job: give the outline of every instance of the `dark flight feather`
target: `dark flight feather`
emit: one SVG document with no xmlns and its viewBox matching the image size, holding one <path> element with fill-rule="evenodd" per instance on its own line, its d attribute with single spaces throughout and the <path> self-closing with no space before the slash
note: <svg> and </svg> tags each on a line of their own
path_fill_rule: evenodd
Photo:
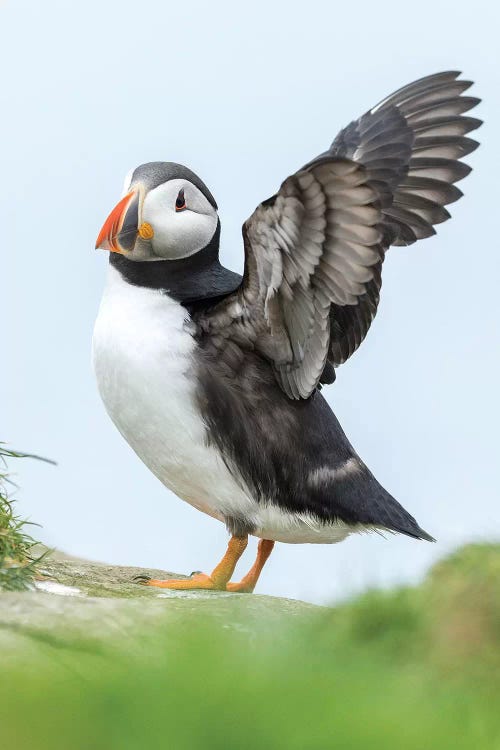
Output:
<svg viewBox="0 0 500 750">
<path fill-rule="evenodd" d="M 382 209 L 387 245 L 408 245 L 435 233 L 434 226 L 450 218 L 450 213 L 443 207 L 461 198 L 462 192 L 453 184 L 469 174 L 471 168 L 458 160 L 475 150 L 479 144 L 464 135 L 480 125 L 482 121 L 461 115 L 480 103 L 478 98 L 460 95 L 471 87 L 472 82 L 457 80 L 459 73 L 452 71 L 429 76 L 400 89 L 339 133 L 327 153 L 360 161 L 374 180 L 382 180 L 391 190 L 391 203 Z M 355 306 L 345 307 L 333 304 L 330 312 L 331 328 L 329 360 L 334 367 L 340 365 L 352 355 L 364 338 L 377 312 L 381 283 L 380 277 Z M 347 334 L 352 329 L 358 334 L 353 337 Z"/>
<path fill-rule="evenodd" d="M 458 80 L 459 73 L 452 71 L 429 76 L 400 89 L 341 131 L 328 149 L 284 181 L 276 195 L 260 204 L 244 225 L 245 269 L 242 285 L 233 294 L 205 314 L 204 329 L 214 332 L 228 327 L 248 336 L 248 344 L 271 362 L 277 382 L 290 399 L 308 398 L 320 383 L 334 382 L 334 368 L 346 361 L 361 344 L 377 312 L 381 286 L 381 269 L 386 250 L 392 245 L 408 245 L 435 234 L 434 226 L 451 217 L 445 206 L 459 199 L 463 193 L 453 184 L 470 173 L 470 168 L 458 160 L 475 149 L 478 144 L 465 135 L 482 123 L 464 114 L 479 103 L 479 98 L 461 95 L 471 87 L 471 82 Z"/>
</svg>

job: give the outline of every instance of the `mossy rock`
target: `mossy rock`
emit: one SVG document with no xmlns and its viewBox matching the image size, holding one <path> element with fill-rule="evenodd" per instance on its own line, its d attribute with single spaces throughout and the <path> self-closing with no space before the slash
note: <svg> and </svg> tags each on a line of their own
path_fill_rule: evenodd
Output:
<svg viewBox="0 0 500 750">
<path fill-rule="evenodd" d="M 97 647 L 100 643 L 123 643 L 123 639 L 140 637 L 141 632 L 153 625 L 179 626 L 179 621 L 186 622 L 201 616 L 214 620 L 224 627 L 244 629 L 251 633 L 309 613 L 318 609 L 315 605 L 293 600 L 267 596 L 205 591 L 172 591 L 143 586 L 134 581 L 134 577 L 141 575 L 157 578 L 187 578 L 182 575 L 162 570 L 110 565 L 73 558 L 59 553 L 53 553 L 44 558 L 41 566 L 43 578 L 37 581 L 33 591 L 1 594 L 0 621 L 0 643 L 8 641 L 9 646 L 22 645 L 26 638 L 49 641 L 61 645 L 77 643 L 83 639 Z"/>
</svg>

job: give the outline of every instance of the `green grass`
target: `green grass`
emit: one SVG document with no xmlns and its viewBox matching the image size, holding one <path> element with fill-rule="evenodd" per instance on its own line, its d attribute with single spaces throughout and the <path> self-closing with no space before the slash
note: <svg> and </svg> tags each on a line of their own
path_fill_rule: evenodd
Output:
<svg viewBox="0 0 500 750">
<path fill-rule="evenodd" d="M 30 551 L 36 542 L 27 532 L 27 527 L 33 525 L 16 515 L 14 504 L 9 493 L 13 486 L 9 478 L 7 467 L 7 459 L 23 458 L 27 457 L 38 458 L 27 454 L 23 454 L 7 449 L 4 444 L 0 443 L 0 591 L 20 591 L 29 589 L 37 572 L 37 565 L 41 560 L 32 558 Z"/>
<path fill-rule="evenodd" d="M 181 621 L 171 621 L 98 649 L 92 640 L 64 645 L 26 634 L 26 650 L 0 665 L 0 747 L 22 750 L 152 750 L 158 748 L 185 750 L 286 748 L 292 750 L 336 748 L 350 750 L 495 750 L 500 748 L 500 546 L 472 544 L 436 566 L 422 586 L 389 592 L 372 592 L 336 608 L 313 611 L 282 628 L 272 628 L 264 621 L 255 629 L 219 625 L 196 608 Z"/>
</svg>

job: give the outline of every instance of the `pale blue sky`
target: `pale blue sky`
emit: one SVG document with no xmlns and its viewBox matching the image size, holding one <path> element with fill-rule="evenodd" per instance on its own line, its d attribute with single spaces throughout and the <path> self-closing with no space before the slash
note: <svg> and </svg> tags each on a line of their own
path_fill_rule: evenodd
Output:
<svg viewBox="0 0 500 750">
<path fill-rule="evenodd" d="M 478 113 L 487 124 L 478 132 L 483 147 L 468 158 L 475 171 L 461 185 L 466 197 L 450 208 L 454 219 L 439 228 L 438 236 L 408 248 L 392 248 L 385 264 L 381 310 L 362 349 L 341 370 L 326 395 L 356 449 L 379 479 L 439 541 L 435 546 L 403 538 L 357 537 L 336 546 L 277 546 L 258 591 L 326 602 L 368 586 L 418 580 L 432 562 L 466 540 L 499 539 L 499 285 L 498 196 L 500 112 L 498 34 L 500 14 L 492 2 L 421 2 L 413 6 L 399 2 L 331 3 L 252 2 L 243 8 L 233 2 L 104 1 L 79 3 L 9 0 L 0 4 L 1 152 L 0 206 L 3 218 L 0 275 L 0 298 L 2 303 L 1 438 L 17 448 L 41 453 L 59 461 L 58 468 L 27 462 L 17 464 L 21 512 L 42 524 L 41 538 L 70 552 L 106 561 L 162 567 L 176 571 L 210 570 L 222 553 L 227 539 L 224 527 L 176 499 L 144 468 L 109 421 L 99 400 L 90 366 L 90 342 L 108 257 L 93 250 L 97 231 L 118 197 L 128 169 L 148 160 L 173 160 L 187 164 L 206 181 L 221 207 L 223 261 L 236 271 L 242 268 L 241 224 L 260 200 L 268 197 L 288 174 L 325 148 L 340 128 L 400 85 L 442 69 L 459 69 L 478 83 L 471 92 L 485 100 Z M 246 555 L 242 569 L 251 564 L 253 548 Z"/>
</svg>

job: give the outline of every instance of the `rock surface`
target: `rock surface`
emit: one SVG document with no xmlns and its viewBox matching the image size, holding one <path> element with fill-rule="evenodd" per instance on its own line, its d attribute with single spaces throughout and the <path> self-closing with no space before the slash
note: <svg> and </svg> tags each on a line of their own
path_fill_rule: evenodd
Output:
<svg viewBox="0 0 500 750">
<path fill-rule="evenodd" d="M 145 575 L 157 578 L 186 577 L 171 572 L 123 566 L 114 566 L 72 558 L 55 552 L 43 560 L 42 567 L 44 578 L 36 583 L 34 591 L 0 594 L 0 654 L 15 654 L 16 648 L 42 641 L 62 646 L 73 646 L 84 639 L 95 647 L 100 643 L 112 643 L 129 637 L 135 639 L 150 625 L 165 623 L 166 628 L 173 624 L 177 630 L 180 622 L 192 622 L 201 616 L 213 617 L 221 626 L 247 630 L 251 633 L 277 625 L 285 619 L 300 617 L 318 609 L 315 605 L 298 601 L 266 596 L 204 591 L 181 592 L 142 586 L 132 581 L 136 575 Z"/>
</svg>

